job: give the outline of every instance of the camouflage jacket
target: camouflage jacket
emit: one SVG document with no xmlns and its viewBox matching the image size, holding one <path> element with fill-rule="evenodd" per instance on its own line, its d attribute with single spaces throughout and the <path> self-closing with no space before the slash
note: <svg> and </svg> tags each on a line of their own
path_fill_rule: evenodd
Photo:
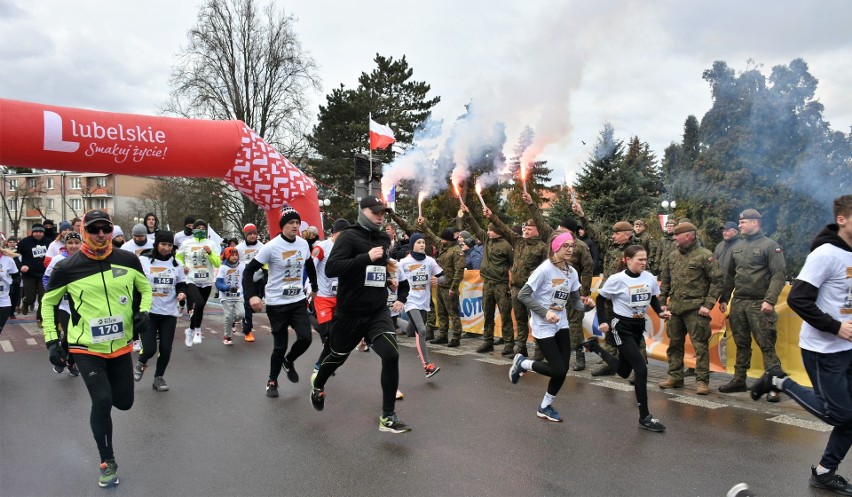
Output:
<svg viewBox="0 0 852 497">
<path fill-rule="evenodd" d="M 514 262 L 514 251 L 510 243 L 504 237 L 493 238 L 489 238 L 487 234 L 479 225 L 468 211 L 465 215 L 466 222 L 475 236 L 479 239 L 483 241 L 483 257 L 480 268 L 480 273 L 483 279 L 493 282 L 509 283 L 509 272 Z"/>
<path fill-rule="evenodd" d="M 518 235 L 499 219 L 497 215 L 492 213 L 489 220 L 495 224 L 505 239 L 509 241 L 515 250 L 510 280 L 512 286 L 522 288 L 533 271 L 548 257 L 548 253 L 546 245 L 539 236 L 527 238 Z"/>
<path fill-rule="evenodd" d="M 677 248 L 670 253 L 660 275 L 661 303 L 668 303 L 669 310 L 674 314 L 682 314 L 696 310 L 703 306 L 709 309 L 713 308 L 721 292 L 723 278 L 723 274 L 717 260 L 713 256 L 711 252 L 697 243 L 684 248 Z"/>
<path fill-rule="evenodd" d="M 591 294 L 591 285 L 594 272 L 594 262 L 589 248 L 587 244 L 575 236 L 574 240 L 575 244 L 575 248 L 568 262 L 577 272 L 579 276 L 581 286 L 580 295 L 587 296 Z M 540 210 L 537 205 L 533 203 L 528 205 L 531 216 L 534 221 L 542 239 L 547 241 L 548 246 L 553 238 L 564 232 L 561 230 L 553 230 L 546 222 Z"/>
<path fill-rule="evenodd" d="M 727 302 L 735 289 L 737 298 L 761 300 L 773 305 L 777 302 L 778 297 L 785 283 L 785 277 L 786 265 L 782 249 L 775 241 L 765 236 L 761 231 L 752 235 L 744 237 L 743 241 L 734 246 L 731 260 L 725 273 L 725 279 L 721 297 L 723 302 Z"/>
</svg>

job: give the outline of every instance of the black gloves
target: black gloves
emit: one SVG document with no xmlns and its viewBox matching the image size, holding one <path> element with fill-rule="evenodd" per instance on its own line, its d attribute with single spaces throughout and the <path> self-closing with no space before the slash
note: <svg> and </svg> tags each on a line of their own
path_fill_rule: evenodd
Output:
<svg viewBox="0 0 852 497">
<path fill-rule="evenodd" d="M 134 330 L 138 333 L 148 332 L 149 327 L 149 322 L 150 320 L 148 311 L 137 312 L 134 316 L 133 321 Z"/>
<path fill-rule="evenodd" d="M 49 359 L 52 364 L 59 367 L 65 367 L 67 363 L 66 358 L 67 360 L 66 353 L 62 347 L 59 340 L 52 340 L 45 343 L 49 353 Z"/>
</svg>

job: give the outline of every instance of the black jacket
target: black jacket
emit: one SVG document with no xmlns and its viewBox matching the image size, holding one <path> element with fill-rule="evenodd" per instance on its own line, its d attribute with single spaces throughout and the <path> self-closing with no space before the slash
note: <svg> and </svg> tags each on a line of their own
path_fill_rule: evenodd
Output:
<svg viewBox="0 0 852 497">
<path fill-rule="evenodd" d="M 344 312 L 356 312 L 373 313 L 387 308 L 387 300 L 388 292 L 386 287 L 373 287 L 365 286 L 366 269 L 368 265 L 386 266 L 389 255 L 390 238 L 384 231 L 370 231 L 357 224 L 341 232 L 326 263 L 325 272 L 328 277 L 338 277 L 337 308 Z M 375 247 L 382 247 L 384 252 L 381 258 L 371 262 L 368 252 Z"/>
<path fill-rule="evenodd" d="M 45 267 L 44 262 L 47 249 L 51 241 L 46 236 L 37 241 L 33 236 L 27 236 L 20 241 L 16 250 L 21 256 L 22 265 L 28 266 L 28 271 L 22 274 L 24 278 L 36 278 L 41 279 L 45 271 Z"/>
</svg>

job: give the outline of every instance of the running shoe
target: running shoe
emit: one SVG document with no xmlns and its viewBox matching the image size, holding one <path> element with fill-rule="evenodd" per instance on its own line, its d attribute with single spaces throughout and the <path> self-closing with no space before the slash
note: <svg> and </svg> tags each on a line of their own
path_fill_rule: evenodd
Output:
<svg viewBox="0 0 852 497">
<path fill-rule="evenodd" d="M 135 352 L 140 352 L 142 349 L 142 345 L 140 340 L 133 340 L 132 343 L 132 351 Z"/>
<path fill-rule="evenodd" d="M 563 420 L 560 415 L 552 406 L 548 406 L 544 408 L 538 407 L 536 415 L 541 418 L 551 421 L 556 422 L 562 422 Z"/>
<path fill-rule="evenodd" d="M 162 376 L 155 376 L 152 386 L 153 389 L 162 392 L 168 391 L 170 389 Z"/>
<path fill-rule="evenodd" d="M 362 339 L 358 345 L 357 347 L 359 351 L 365 352 L 369 352 L 370 349 L 368 344 Z"/>
<path fill-rule="evenodd" d="M 835 470 L 832 470 L 827 473 L 820 475 L 816 473 L 816 467 L 811 466 L 812 474 L 809 480 L 809 484 L 813 487 L 827 489 L 842 495 L 852 495 L 852 485 L 850 485 L 847 479 L 835 473 Z"/>
<path fill-rule="evenodd" d="M 279 396 L 278 389 L 278 381 L 269 379 L 267 383 L 266 388 L 266 396 L 272 398 L 276 398 Z"/>
<path fill-rule="evenodd" d="M 666 428 L 657 418 L 653 418 L 650 414 L 643 418 L 639 420 L 639 427 L 650 431 L 657 432 L 663 432 Z"/>
<path fill-rule="evenodd" d="M 100 472 L 98 484 L 101 488 L 105 488 L 119 485 L 119 480 L 117 474 L 117 465 L 114 459 L 108 459 L 100 464 Z"/>
<path fill-rule="evenodd" d="M 769 401 L 769 394 L 776 393 L 777 395 L 778 389 L 773 384 L 773 378 L 783 378 L 787 376 L 780 366 L 777 365 L 772 367 L 762 375 L 760 379 L 753 383 L 750 389 L 750 395 L 753 400 L 757 401 L 766 393 Z M 781 396 L 777 396 L 774 402 L 778 402 Z"/>
<path fill-rule="evenodd" d="M 67 367 L 69 375 L 73 377 L 76 377 L 80 375 L 80 373 L 78 367 L 73 363 L 69 363 Z"/>
<path fill-rule="evenodd" d="M 299 376 L 292 362 L 285 358 L 283 361 L 282 366 L 285 371 L 287 375 L 288 380 L 296 384 L 299 380 Z"/>
<path fill-rule="evenodd" d="M 193 343 L 196 344 L 201 344 L 202 342 L 202 335 L 201 329 L 195 330 L 193 338 Z"/>
<path fill-rule="evenodd" d="M 430 378 L 436 374 L 440 371 L 440 367 L 437 366 L 433 363 L 429 363 L 424 367 L 425 373 L 427 378 Z"/>
<path fill-rule="evenodd" d="M 248 331 L 247 333 L 246 331 L 244 338 L 245 342 L 254 342 L 255 340 L 255 338 L 252 331 Z"/>
<path fill-rule="evenodd" d="M 517 384 L 524 371 L 520 363 L 527 358 L 523 354 L 517 353 L 514 358 L 512 365 L 509 371 L 509 378 L 512 384 Z"/>
<path fill-rule="evenodd" d="M 379 421 L 379 430 L 381 431 L 399 434 L 412 431 L 410 427 L 400 420 L 396 413 L 393 413 L 387 417 L 383 416 L 380 416 Z"/>
<path fill-rule="evenodd" d="M 186 347 L 192 347 L 193 343 L 193 331 L 190 327 L 185 330 L 185 343 Z"/>
<path fill-rule="evenodd" d="M 62 366 L 53 365 L 52 368 L 54 372 L 58 374 L 62 374 L 65 368 Z"/>
<path fill-rule="evenodd" d="M 325 396 L 324 389 L 318 389 L 314 387 L 314 383 L 317 373 L 315 372 L 311 377 L 310 384 L 311 382 L 311 388 L 310 397 L 311 403 L 314 409 L 321 412 L 324 408 L 324 404 Z"/>
<path fill-rule="evenodd" d="M 141 381 L 143 377 L 144 373 L 147 368 L 147 364 L 141 363 L 142 362 L 137 362 L 136 366 L 134 368 L 134 380 L 137 382 Z"/>
<path fill-rule="evenodd" d="M 398 400 L 404 400 L 405 397 L 403 393 L 398 388 L 395 399 Z"/>
<path fill-rule="evenodd" d="M 229 346 L 233 345 L 233 342 L 231 336 L 225 336 L 223 339 L 223 345 Z"/>
</svg>

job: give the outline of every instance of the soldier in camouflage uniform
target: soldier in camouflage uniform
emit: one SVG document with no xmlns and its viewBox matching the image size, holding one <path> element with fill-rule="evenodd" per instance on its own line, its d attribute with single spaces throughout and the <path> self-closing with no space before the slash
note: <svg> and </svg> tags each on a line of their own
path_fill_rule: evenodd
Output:
<svg viewBox="0 0 852 497">
<path fill-rule="evenodd" d="M 494 315 L 495 305 L 499 310 L 501 318 L 502 336 L 506 344 L 513 343 L 513 331 L 511 299 L 509 289 L 509 271 L 514 261 L 514 252 L 509 242 L 502 236 L 493 223 L 489 224 L 487 232 L 482 230 L 469 211 L 468 207 L 463 205 L 462 208 L 467 225 L 472 233 L 483 242 L 483 257 L 480 268 L 480 273 L 484 281 L 483 287 L 482 308 L 484 316 L 483 345 L 477 349 L 478 354 L 492 352 L 494 347 L 494 334 L 495 320 Z"/>
<path fill-rule="evenodd" d="M 486 209 L 484 213 L 489 220 L 496 225 L 498 230 L 511 244 L 515 250 L 513 263 L 510 273 L 510 281 L 511 303 L 517 325 L 516 343 L 518 352 L 528 358 L 527 343 L 529 332 L 529 312 L 526 306 L 518 298 L 518 294 L 526 283 L 530 275 L 548 256 L 547 247 L 541 238 L 535 222 L 531 219 L 524 223 L 521 236 L 517 235 L 490 210 Z M 515 351 L 512 342 L 506 341 L 501 355 L 513 355 Z"/>
<path fill-rule="evenodd" d="M 663 237 L 657 241 L 654 259 L 656 262 L 656 272 L 652 269 L 652 274 L 659 275 L 661 269 L 664 265 L 669 255 L 677 248 L 675 244 L 673 231 L 677 223 L 673 218 L 669 218 L 666 223 Z"/>
<path fill-rule="evenodd" d="M 438 264 L 444 271 L 444 278 L 440 280 L 437 289 L 437 310 L 439 325 L 439 335 L 429 343 L 436 344 L 446 344 L 450 347 L 459 347 L 462 329 L 459 311 L 459 287 L 464 277 L 465 263 L 465 256 L 455 237 L 456 233 L 452 227 L 443 230 L 440 239 L 431 231 L 425 223 L 425 219 L 421 217 L 418 221 L 418 227 L 422 229 L 425 238 L 438 248 L 436 260 Z M 452 338 L 448 340 L 450 322 L 452 325 Z"/>
<path fill-rule="evenodd" d="M 623 250 L 630 245 L 638 245 L 632 237 L 633 227 L 629 222 L 623 221 L 613 224 L 611 236 L 607 237 L 596 223 L 590 222 L 585 216 L 579 202 L 575 202 L 572 207 L 574 211 L 599 245 L 603 259 L 603 278 L 600 284 L 602 285 L 607 277 L 619 271 L 619 267 L 623 258 Z M 608 333 L 602 347 L 613 356 L 617 356 L 618 351 L 614 344 L 612 334 Z M 601 376 L 614 375 L 615 371 L 606 363 L 591 372 L 592 376 Z M 646 344 L 643 337 L 639 345 L 640 351 L 647 362 Z"/>
<path fill-rule="evenodd" d="M 659 383 L 659 387 L 663 389 L 683 387 L 684 381 L 683 361 L 685 341 L 688 333 L 696 355 L 696 394 L 701 395 L 709 394 L 710 363 L 709 342 L 711 336 L 710 313 L 721 292 L 723 277 L 719 264 L 710 251 L 700 245 L 696 239 L 697 229 L 692 223 L 680 223 L 674 230 L 675 240 L 678 248 L 671 253 L 661 271 L 661 299 L 663 309 L 672 312 L 665 328 L 670 340 L 667 352 L 669 378 Z"/>
<path fill-rule="evenodd" d="M 555 231 L 547 224 L 540 210 L 529 194 L 525 193 L 522 198 L 527 205 L 534 221 L 539 228 L 541 238 L 549 243 L 557 236 L 563 232 L 570 231 L 574 237 L 575 247 L 567 261 L 578 273 L 581 285 L 580 296 L 591 296 L 591 284 L 593 276 L 594 264 L 588 245 L 577 236 L 577 223 L 567 217 Z M 573 367 L 573 371 L 581 371 L 585 369 L 585 355 L 581 344 L 585 339 L 582 322 L 585 313 L 569 306 L 566 310 L 569 323 L 569 331 L 571 342 L 571 347 L 575 349 L 576 360 Z"/>
<path fill-rule="evenodd" d="M 747 391 L 746 377 L 751 361 L 751 341 L 752 335 L 762 351 L 764 367 L 766 371 L 781 367 L 775 348 L 777 333 L 776 325 L 778 317 L 774 307 L 785 282 L 786 265 L 782 250 L 778 243 L 764 235 L 761 229 L 761 215 L 756 209 L 746 209 L 739 215 L 739 229 L 744 239 L 734 247 L 731 261 L 725 271 L 724 287 L 720 298 L 722 312 L 726 310 L 728 300 L 733 292 L 729 321 L 737 351 L 734 375 L 732 380 L 718 389 L 724 393 Z M 780 399 L 778 392 L 771 392 L 767 396 L 768 401 L 777 403 Z"/>
<path fill-rule="evenodd" d="M 656 257 L 656 247 L 657 243 L 647 230 L 645 221 L 641 219 L 638 219 L 633 222 L 633 238 L 637 245 L 641 246 L 645 249 L 648 259 L 647 265 L 648 271 L 658 275 L 658 263 Z"/>
</svg>

